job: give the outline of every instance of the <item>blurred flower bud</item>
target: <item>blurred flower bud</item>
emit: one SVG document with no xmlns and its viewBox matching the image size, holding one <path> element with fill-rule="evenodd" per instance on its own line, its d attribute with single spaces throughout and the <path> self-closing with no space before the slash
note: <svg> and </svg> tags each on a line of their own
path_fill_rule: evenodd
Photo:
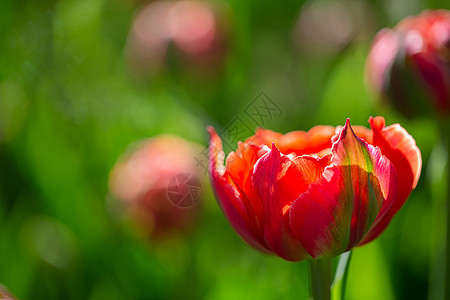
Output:
<svg viewBox="0 0 450 300">
<path fill-rule="evenodd" d="M 0 284 L 0 300 L 15 300 L 16 298 L 11 295 L 7 288 Z"/>
<path fill-rule="evenodd" d="M 134 73 L 151 75 L 159 71 L 169 60 L 173 59 L 170 54 L 170 49 L 174 47 L 176 59 L 181 61 L 183 65 L 199 70 L 216 69 L 218 65 L 223 63 L 226 51 L 226 25 L 223 18 L 224 14 L 223 8 L 208 2 L 185 0 L 183 1 L 161 1 L 150 3 L 143 7 L 136 16 L 129 34 L 127 45 L 126 55 L 131 69 Z"/>
<path fill-rule="evenodd" d="M 366 3 L 358 0 L 345 0 L 333 1 L 319 0 L 306 3 L 301 10 L 294 32 L 294 41 L 299 48 L 315 55 L 337 52 L 341 51 L 357 37 L 363 33 L 369 32 L 373 27 L 374 19 Z"/>
<path fill-rule="evenodd" d="M 175 234 L 189 231 L 194 224 L 200 207 L 199 203 L 201 195 L 200 171 L 196 167 L 194 157 L 199 151 L 196 146 L 178 137 L 165 135 L 146 140 L 138 144 L 123 158 L 118 161 L 110 173 L 109 186 L 111 194 L 122 203 L 127 216 L 131 219 L 146 236 L 153 240 L 169 237 Z"/>
<path fill-rule="evenodd" d="M 450 111 L 450 10 L 427 10 L 416 16 L 405 18 L 394 29 L 382 29 L 375 38 L 366 63 L 366 73 L 368 82 L 375 90 L 391 102 L 400 112 L 409 117 L 426 114 L 446 116 Z"/>
</svg>

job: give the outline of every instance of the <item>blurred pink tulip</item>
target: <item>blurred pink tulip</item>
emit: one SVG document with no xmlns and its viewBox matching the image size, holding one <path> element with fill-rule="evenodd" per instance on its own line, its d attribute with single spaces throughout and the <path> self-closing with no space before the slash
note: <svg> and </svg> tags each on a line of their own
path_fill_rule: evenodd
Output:
<svg viewBox="0 0 450 300">
<path fill-rule="evenodd" d="M 176 49 L 182 63 L 197 69 L 207 68 L 216 68 L 218 64 L 223 63 L 226 47 L 226 27 L 222 19 L 223 10 L 213 4 L 199 1 L 185 0 L 181 1 L 159 1 L 148 4 L 141 9 L 136 16 L 129 35 L 127 50 L 127 57 L 133 71 L 155 73 L 161 69 L 168 59 L 168 52 L 171 45 Z"/>
<path fill-rule="evenodd" d="M 194 157 L 198 152 L 196 146 L 178 137 L 166 135 L 150 139 L 141 143 L 123 158 L 119 160 L 111 171 L 109 183 L 111 194 L 122 202 L 129 217 L 153 240 L 164 238 L 173 234 L 185 232 L 192 228 L 198 214 L 201 190 L 199 170 L 195 165 Z"/>
<path fill-rule="evenodd" d="M 375 38 L 366 63 L 366 73 L 369 84 L 379 93 L 387 99 L 401 112 L 407 116 L 423 115 L 425 114 L 447 116 L 450 111 L 450 10 L 427 10 L 418 15 L 406 18 L 399 23 L 394 29 L 382 29 Z"/>
</svg>

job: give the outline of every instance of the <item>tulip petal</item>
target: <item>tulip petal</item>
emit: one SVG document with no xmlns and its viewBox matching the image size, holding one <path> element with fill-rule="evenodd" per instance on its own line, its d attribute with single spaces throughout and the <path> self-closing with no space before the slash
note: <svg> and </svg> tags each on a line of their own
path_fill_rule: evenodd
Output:
<svg viewBox="0 0 450 300">
<path fill-rule="evenodd" d="M 245 143 L 252 143 L 256 145 L 265 145 L 270 147 L 273 142 L 282 153 L 285 154 L 295 153 L 296 157 L 304 154 L 319 153 L 332 147 L 331 139 L 335 134 L 335 127 L 319 125 L 312 128 L 308 131 L 293 131 L 283 135 L 269 130 L 260 128 L 256 131 L 255 135 L 247 139 Z"/>
<path fill-rule="evenodd" d="M 390 160 L 401 178 L 398 183 L 397 191 L 397 195 L 393 203 L 386 203 L 377 217 L 372 227 L 364 239 L 361 243 L 362 245 L 371 241 L 381 234 L 387 226 L 392 218 L 404 204 L 411 192 L 416 186 L 420 175 L 422 163 L 421 155 L 420 151 L 411 135 L 403 128 L 399 124 L 395 124 L 385 127 L 385 121 L 383 117 L 369 118 L 369 122 L 373 132 L 373 145 L 380 148 L 382 153 Z"/>
<path fill-rule="evenodd" d="M 358 244 L 369 230 L 377 215 L 385 202 L 392 203 L 395 196 L 395 189 L 397 176 L 395 168 L 386 157 L 382 155 L 380 149 L 376 148 L 355 136 L 348 121 L 342 130 L 337 141 L 333 143 L 331 165 L 326 168 L 321 178 L 316 182 L 311 184 L 306 192 L 302 194 L 292 205 L 290 211 L 290 222 L 291 228 L 309 254 L 314 257 L 337 255 L 346 251 Z"/>
<path fill-rule="evenodd" d="M 293 131 L 288 133 L 284 135 L 278 140 L 276 144 L 280 151 L 285 154 L 294 153 L 298 156 L 302 155 L 307 154 L 319 153 L 325 150 L 328 150 L 328 153 L 332 145 L 331 140 L 335 133 L 335 127 L 331 126 L 324 126 L 320 125 L 312 128 L 307 132 L 303 131 Z"/>
<path fill-rule="evenodd" d="M 287 260 L 296 261 L 307 258 L 308 255 L 300 243 L 291 232 L 289 224 L 289 209 L 293 201 L 302 193 L 306 191 L 310 183 L 315 181 L 320 178 L 323 171 L 329 160 L 329 156 L 321 159 L 310 157 L 297 157 L 292 161 L 286 156 L 281 154 L 273 143 L 271 152 L 260 158 L 254 169 L 253 182 L 263 203 L 265 214 L 264 233 L 267 243 L 271 250 Z"/>
<path fill-rule="evenodd" d="M 248 138 L 245 142 L 248 143 L 252 143 L 256 145 L 265 145 L 269 147 L 271 147 L 272 143 L 278 141 L 282 136 L 282 134 L 271 130 L 262 128 L 258 128 L 255 133 L 255 135 Z"/>
<path fill-rule="evenodd" d="M 209 167 L 210 181 L 221 209 L 239 235 L 251 246 L 263 252 L 269 253 L 271 252 L 268 248 L 261 233 L 259 233 L 256 227 L 256 220 L 255 215 L 248 212 L 253 210 L 244 192 L 235 184 L 225 169 L 223 163 L 224 155 L 222 144 L 220 138 L 212 127 L 207 127 L 210 134 L 209 159 Z"/>
<path fill-rule="evenodd" d="M 229 175 L 233 181 L 245 194 L 249 200 L 248 203 L 252 209 L 250 213 L 255 216 L 257 231 L 262 237 L 263 233 L 264 211 L 261 199 L 257 193 L 252 181 L 253 168 L 260 157 L 269 151 L 269 148 L 244 142 L 244 143 L 239 142 L 237 152 L 230 152 L 226 160 L 226 168 Z"/>
<path fill-rule="evenodd" d="M 332 126 L 317 125 L 306 132 L 301 130 L 289 132 L 284 135 L 267 129 L 258 128 L 254 136 L 249 137 L 244 143 L 240 143 L 236 154 L 242 157 L 241 152 L 244 152 L 240 149 L 245 149 L 250 145 L 260 148 L 263 145 L 270 147 L 273 142 L 282 154 L 287 154 L 294 153 L 296 156 L 316 154 L 322 156 L 331 152 L 332 138 L 336 135 L 336 140 L 343 126 L 334 127 Z M 352 126 L 353 130 L 358 137 L 363 139 L 370 144 L 372 140 L 372 134 L 371 130 L 363 126 Z"/>
<path fill-rule="evenodd" d="M 354 125 L 356 126 L 351 126 L 352 130 L 357 137 L 362 140 L 363 140 L 369 144 L 372 144 L 372 131 L 366 127 L 362 126 Z M 336 134 L 332 139 L 332 143 L 336 142 L 339 138 L 340 133 L 343 127 L 344 126 L 337 126 L 336 129 Z"/>
</svg>

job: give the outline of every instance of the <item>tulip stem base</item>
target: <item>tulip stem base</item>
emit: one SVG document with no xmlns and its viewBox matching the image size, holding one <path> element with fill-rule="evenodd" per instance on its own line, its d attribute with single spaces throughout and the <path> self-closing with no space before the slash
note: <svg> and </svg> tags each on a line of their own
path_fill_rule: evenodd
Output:
<svg viewBox="0 0 450 300">
<path fill-rule="evenodd" d="M 329 300 L 331 296 L 330 290 L 332 278 L 332 258 L 321 258 L 319 259 L 312 259 L 308 260 L 310 272 L 310 299 L 315 300 Z"/>
</svg>

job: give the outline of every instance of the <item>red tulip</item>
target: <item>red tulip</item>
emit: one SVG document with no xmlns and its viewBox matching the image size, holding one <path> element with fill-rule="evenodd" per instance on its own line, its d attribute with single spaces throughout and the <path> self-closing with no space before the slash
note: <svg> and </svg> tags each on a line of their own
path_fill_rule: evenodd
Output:
<svg viewBox="0 0 450 300">
<path fill-rule="evenodd" d="M 450 10 L 428 10 L 416 16 L 407 18 L 402 21 L 393 29 L 383 29 L 376 36 L 367 60 L 366 68 L 368 81 L 376 90 L 387 98 L 403 113 L 408 116 L 420 115 L 425 113 L 447 115 L 450 111 Z"/>
<path fill-rule="evenodd" d="M 224 153 L 221 140 L 212 127 L 208 128 L 211 137 L 209 170 L 211 182 L 220 206 L 233 227 L 246 242 L 258 250 L 279 256 L 287 260 L 298 261 L 309 257 L 334 256 L 371 241 L 383 231 L 400 208 L 416 185 L 421 171 L 421 156 L 413 138 L 398 124 L 385 127 L 384 117 L 369 118 L 371 129 L 358 126 L 352 128 L 348 120 L 344 127 L 318 126 L 307 132 L 295 131 L 284 135 L 263 129 L 258 129 L 255 135 L 240 143 L 236 152 L 230 152 L 223 166 Z"/>
</svg>

